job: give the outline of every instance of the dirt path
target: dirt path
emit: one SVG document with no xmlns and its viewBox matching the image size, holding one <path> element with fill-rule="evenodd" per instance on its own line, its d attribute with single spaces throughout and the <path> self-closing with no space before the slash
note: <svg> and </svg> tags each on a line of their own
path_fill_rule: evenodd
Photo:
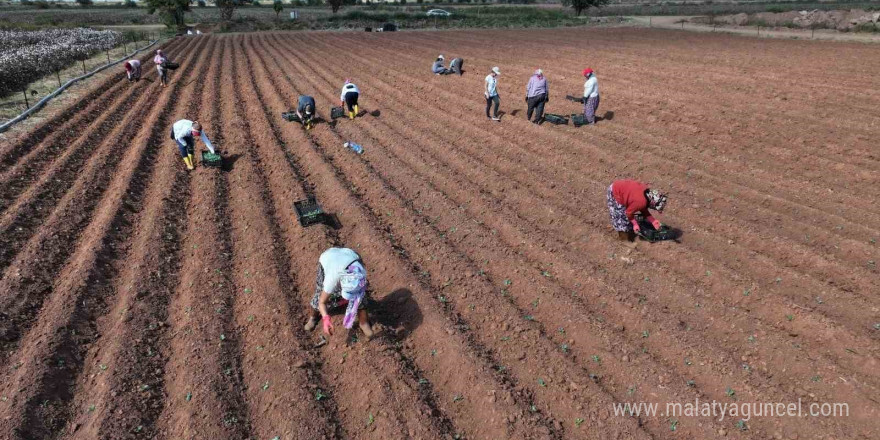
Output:
<svg viewBox="0 0 880 440">
<path fill-rule="evenodd" d="M 637 25 L 663 29 L 674 29 L 695 32 L 719 32 L 723 33 L 766 38 L 800 39 L 876 43 L 880 41 L 880 35 L 868 33 L 858 33 L 854 32 L 848 33 L 841 32 L 831 29 L 818 29 L 814 31 L 809 29 L 800 30 L 796 29 L 764 28 L 753 26 L 717 26 L 688 22 L 693 16 L 632 16 L 626 18 Z"/>
<path fill-rule="evenodd" d="M 879 387 L 877 242 L 880 232 L 876 193 L 880 53 L 875 45 L 778 40 L 749 40 L 722 34 L 681 33 L 671 40 L 667 30 L 616 28 L 521 31 L 449 31 L 390 33 L 261 33 L 172 40 L 166 48 L 183 61 L 169 88 L 108 81 L 84 102 L 0 148 L 0 378 L 0 430 L 13 439 L 171 438 L 548 438 L 876 438 Z M 303 331 L 320 251 L 340 244 L 358 249 L 369 269 L 377 337 L 370 341 L 341 329 L 319 348 L 320 333 Z M 609 229 L 604 197 L 608 183 L 622 177 L 638 177 L 670 192 L 670 207 L 661 220 L 684 230 L 682 242 L 623 247 Z M 692 403 L 845 402 L 847 417 L 703 417 L 614 414 L 614 403 Z M 597 70 L 602 93 L 601 122 L 593 127 L 534 125 L 525 120 L 522 87 L 536 66 L 546 70 L 552 89 L 548 111 L 567 115 L 582 110 L 563 96 L 580 92 L 585 63 Z M 170 124 L 183 117 L 199 119 L 226 159 L 225 168 L 186 171 L 167 132 Z M 361 117 L 319 124 L 310 132 L 280 118 L 305 93 L 318 99 L 318 115 L 327 118 L 345 77 L 361 87 Z M 341 228 L 299 226 L 291 204 L 312 195 L 340 219 Z M 499 64 L 502 122 L 486 121 L 480 92 L 486 70 Z M 438 53 L 465 57 L 465 76 L 430 76 L 427 63 Z M 834 80 L 820 88 L 798 70 L 807 64 L 820 71 L 834 71 Z M 362 156 L 341 147 L 349 139 L 365 146 Z"/>
</svg>

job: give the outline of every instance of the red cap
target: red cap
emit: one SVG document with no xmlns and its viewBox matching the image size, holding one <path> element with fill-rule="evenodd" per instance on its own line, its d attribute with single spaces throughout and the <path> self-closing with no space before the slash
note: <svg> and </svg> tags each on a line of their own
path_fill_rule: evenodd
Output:
<svg viewBox="0 0 880 440">
<path fill-rule="evenodd" d="M 593 69 L 592 69 L 588 67 L 583 70 L 583 75 L 586 76 L 593 73 Z"/>
</svg>

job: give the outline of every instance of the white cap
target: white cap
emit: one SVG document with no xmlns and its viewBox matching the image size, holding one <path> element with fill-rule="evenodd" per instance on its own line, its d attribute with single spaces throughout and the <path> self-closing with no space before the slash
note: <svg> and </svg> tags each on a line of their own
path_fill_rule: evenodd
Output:
<svg viewBox="0 0 880 440">
<path fill-rule="evenodd" d="M 537 69 L 535 72 L 536 75 L 543 75 L 543 73 L 542 69 Z"/>
<path fill-rule="evenodd" d="M 444 60 L 445 59 L 443 55 L 441 53 L 438 57 L 438 59 Z"/>
<path fill-rule="evenodd" d="M 492 68 L 492 72 L 496 74 L 496 75 L 500 75 L 500 70 L 498 66 Z"/>
</svg>

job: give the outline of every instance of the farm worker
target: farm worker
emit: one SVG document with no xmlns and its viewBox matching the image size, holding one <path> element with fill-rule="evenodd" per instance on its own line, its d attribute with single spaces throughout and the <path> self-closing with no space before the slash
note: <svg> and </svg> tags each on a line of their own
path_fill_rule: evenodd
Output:
<svg viewBox="0 0 880 440">
<path fill-rule="evenodd" d="M 312 127 L 312 120 L 314 116 L 316 104 L 313 97 L 306 95 L 299 95 L 296 113 L 300 119 L 304 127 L 309 131 Z"/>
<path fill-rule="evenodd" d="M 534 74 L 530 79 L 527 85 L 527 94 L 526 98 L 527 106 L 527 118 L 537 125 L 543 117 L 545 103 L 549 101 L 549 89 L 547 81 L 543 74 L 542 69 L 537 69 Z M 532 121 L 533 110 L 535 113 L 535 117 Z"/>
<path fill-rule="evenodd" d="M 457 73 L 460 77 L 463 73 L 462 69 L 463 65 L 463 58 L 454 58 L 451 62 L 447 73 L 450 74 Z"/>
<path fill-rule="evenodd" d="M 586 79 L 584 86 L 584 114 L 587 125 L 595 124 L 595 112 L 599 105 L 600 99 L 598 85 L 593 69 L 589 68 L 583 69 L 583 75 Z"/>
<path fill-rule="evenodd" d="M 167 61 L 167 58 L 164 54 L 161 49 L 158 49 L 155 56 L 153 60 L 156 65 L 158 73 L 162 86 L 166 88 L 167 82 L 167 70 L 164 65 Z"/>
<path fill-rule="evenodd" d="M 500 98 L 497 91 L 497 76 L 500 75 L 500 70 L 497 66 L 492 68 L 489 74 L 485 79 L 485 88 L 484 95 L 486 99 L 486 116 L 494 121 L 500 121 L 498 114 L 498 110 L 500 102 Z M 494 102 L 494 109 L 493 116 L 490 116 L 489 110 Z"/>
<path fill-rule="evenodd" d="M 646 184 L 633 180 L 616 180 L 607 188 L 607 205 L 609 209 L 612 226 L 618 233 L 618 238 L 627 242 L 630 238 L 630 231 L 639 232 L 640 227 L 636 218 L 638 213 L 655 228 L 659 230 L 662 225 L 659 221 L 653 217 L 648 209 L 652 209 L 662 213 L 667 201 L 667 196 L 657 190 L 649 188 Z"/>
<path fill-rule="evenodd" d="M 127 77 L 130 82 L 139 80 L 141 75 L 141 65 L 140 61 L 136 59 L 133 59 L 126 62 L 124 66 L 127 74 Z"/>
<path fill-rule="evenodd" d="M 437 75 L 443 75 L 449 73 L 449 70 L 445 68 L 444 63 L 444 57 L 441 53 L 435 61 L 432 66 L 432 72 Z"/>
<path fill-rule="evenodd" d="M 335 247 L 328 249 L 321 254 L 317 270 L 316 289 L 310 304 L 312 310 L 308 321 L 303 328 L 307 331 L 312 331 L 316 326 L 320 316 L 324 333 L 332 336 L 334 328 L 329 314 L 329 310 L 342 307 L 346 307 L 342 325 L 349 330 L 353 325 L 356 317 L 362 332 L 369 338 L 374 334 L 369 322 L 366 309 L 370 300 L 368 291 L 366 270 L 359 254 L 352 249 Z"/>
<path fill-rule="evenodd" d="M 358 106 L 359 88 L 348 79 L 346 79 L 340 95 L 340 105 L 346 105 L 349 113 L 350 119 L 354 119 L 359 111 Z"/>
<path fill-rule="evenodd" d="M 199 122 L 182 119 L 173 124 L 171 131 L 171 138 L 175 140 L 188 170 L 194 170 L 194 154 L 195 138 L 199 137 L 205 144 L 211 153 L 214 154 L 215 150 L 211 142 L 207 136 L 202 130 Z"/>
</svg>

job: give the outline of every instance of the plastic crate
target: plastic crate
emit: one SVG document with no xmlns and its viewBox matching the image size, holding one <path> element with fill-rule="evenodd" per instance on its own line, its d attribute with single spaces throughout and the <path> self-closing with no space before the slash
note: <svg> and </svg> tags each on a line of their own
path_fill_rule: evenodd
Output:
<svg viewBox="0 0 880 440">
<path fill-rule="evenodd" d="M 567 95 L 566 98 L 567 100 L 575 102 L 582 103 L 584 102 L 584 99 L 581 97 L 576 97 L 572 95 Z"/>
<path fill-rule="evenodd" d="M 571 120 L 573 124 L 575 127 L 579 127 L 587 124 L 585 116 L 582 114 L 572 114 L 571 116 Z"/>
<path fill-rule="evenodd" d="M 568 125 L 569 119 L 561 115 L 546 113 L 544 116 L 544 120 L 555 125 Z"/>
<path fill-rule="evenodd" d="M 331 117 L 331 119 L 336 119 L 344 116 L 345 115 L 345 111 L 343 107 L 339 106 L 340 107 L 331 107 L 330 113 Z"/>
<path fill-rule="evenodd" d="M 325 222 L 327 218 L 326 214 L 314 198 L 308 198 L 310 199 L 294 202 L 294 210 L 301 226 L 305 227 Z"/>
<path fill-rule="evenodd" d="M 202 151 L 202 164 L 207 167 L 220 168 L 222 165 L 222 157 L 218 154 L 212 153 L 208 151 Z"/>
<path fill-rule="evenodd" d="M 640 230 L 637 234 L 640 238 L 646 241 L 653 242 L 668 240 L 675 240 L 679 237 L 677 231 L 663 224 L 659 230 L 655 229 L 651 224 L 643 220 L 639 220 L 639 224 Z"/>
<path fill-rule="evenodd" d="M 302 122 L 300 118 L 296 113 L 297 112 L 284 112 L 281 117 L 285 120 L 292 122 Z"/>
</svg>

